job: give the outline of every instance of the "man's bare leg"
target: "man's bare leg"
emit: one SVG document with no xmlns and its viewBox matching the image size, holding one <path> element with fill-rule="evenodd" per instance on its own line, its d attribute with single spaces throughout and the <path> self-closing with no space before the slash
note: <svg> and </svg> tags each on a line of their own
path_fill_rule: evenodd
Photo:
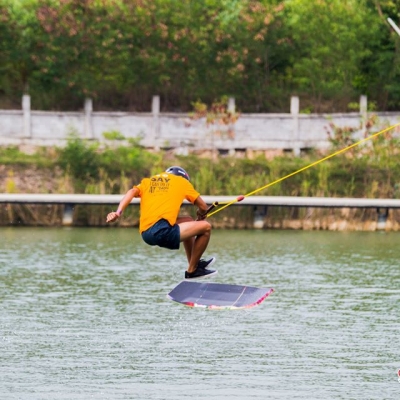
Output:
<svg viewBox="0 0 400 400">
<path fill-rule="evenodd" d="M 182 242 L 188 241 L 188 239 L 195 240 L 192 247 L 191 256 L 189 261 L 189 265 L 187 271 L 192 274 L 196 269 L 198 263 L 202 255 L 206 249 L 208 245 L 210 239 L 211 233 L 211 225 L 207 221 L 203 220 L 204 221 L 195 221 L 185 222 L 179 223 L 180 231 L 180 237 Z"/>
<path fill-rule="evenodd" d="M 188 262 L 189 264 L 190 262 L 193 248 L 195 240 L 195 237 L 192 237 L 182 241 L 183 243 Z M 183 216 L 185 217 L 178 217 L 177 219 L 177 223 L 178 225 L 184 222 L 192 222 L 194 221 L 192 217 L 188 216 Z"/>
</svg>

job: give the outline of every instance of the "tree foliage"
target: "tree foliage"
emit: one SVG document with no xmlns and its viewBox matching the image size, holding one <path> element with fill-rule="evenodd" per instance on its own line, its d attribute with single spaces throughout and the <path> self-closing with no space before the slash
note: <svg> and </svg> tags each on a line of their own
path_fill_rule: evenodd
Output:
<svg viewBox="0 0 400 400">
<path fill-rule="evenodd" d="M 200 100 L 209 104 L 223 96 L 234 96 L 242 112 L 280 112 L 288 110 L 290 94 L 301 95 L 303 108 L 315 112 L 347 111 L 349 102 L 357 101 L 360 94 L 367 94 L 380 110 L 394 110 L 400 107 L 400 39 L 387 23 L 387 16 L 400 23 L 400 3 L 392 0 L 85 0 L 0 0 L 0 107 L 16 107 L 23 92 L 31 93 L 33 106 L 37 109 L 80 109 L 84 97 L 94 97 L 96 109 L 109 109 L 149 111 L 152 95 L 161 95 L 163 110 L 168 111 L 189 111 L 191 102 Z"/>
</svg>

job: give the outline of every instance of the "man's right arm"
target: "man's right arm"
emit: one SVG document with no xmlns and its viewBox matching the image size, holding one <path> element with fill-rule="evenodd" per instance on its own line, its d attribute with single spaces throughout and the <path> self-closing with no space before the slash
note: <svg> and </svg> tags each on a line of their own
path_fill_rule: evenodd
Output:
<svg viewBox="0 0 400 400">
<path fill-rule="evenodd" d="M 113 222 L 117 220 L 122 214 L 125 209 L 131 202 L 134 197 L 138 197 L 139 193 L 139 189 L 136 187 L 134 187 L 127 192 L 119 204 L 118 208 L 116 212 L 110 212 L 107 216 L 106 222 Z"/>
</svg>

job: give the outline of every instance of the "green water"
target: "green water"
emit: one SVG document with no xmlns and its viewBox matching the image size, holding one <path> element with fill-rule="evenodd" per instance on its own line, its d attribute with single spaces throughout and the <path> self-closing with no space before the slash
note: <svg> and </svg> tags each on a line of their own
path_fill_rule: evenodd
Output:
<svg viewBox="0 0 400 400">
<path fill-rule="evenodd" d="M 166 295 L 182 278 L 186 265 L 183 250 L 175 252 L 147 246 L 141 241 L 136 229 L 54 228 L 0 228 L 0 399 L 174 399 L 400 399 L 400 386 L 396 373 L 400 366 L 399 334 L 400 330 L 400 234 L 278 231 L 214 231 L 207 255 L 217 255 L 218 282 L 272 287 L 277 291 L 258 307 L 249 310 L 217 311 L 187 308 L 167 300 Z"/>
</svg>

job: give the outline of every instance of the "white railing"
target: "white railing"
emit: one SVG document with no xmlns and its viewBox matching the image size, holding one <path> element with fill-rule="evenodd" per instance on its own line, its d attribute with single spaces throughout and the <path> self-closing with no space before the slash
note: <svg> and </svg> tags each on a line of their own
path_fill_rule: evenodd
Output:
<svg viewBox="0 0 400 400">
<path fill-rule="evenodd" d="M 276 196 L 253 196 L 245 198 L 243 201 L 234 203 L 231 205 L 250 206 L 271 206 L 294 207 L 336 208 L 400 208 L 400 199 L 378 199 L 354 198 L 305 197 Z M 70 194 L 3 194 L 0 194 L 0 203 L 19 204 L 62 204 L 85 205 L 118 205 L 123 195 Z M 202 197 L 206 203 L 211 204 L 215 202 L 226 203 L 235 200 L 238 196 L 215 196 L 203 195 Z M 132 205 L 138 205 L 141 200 L 133 198 Z"/>
</svg>

